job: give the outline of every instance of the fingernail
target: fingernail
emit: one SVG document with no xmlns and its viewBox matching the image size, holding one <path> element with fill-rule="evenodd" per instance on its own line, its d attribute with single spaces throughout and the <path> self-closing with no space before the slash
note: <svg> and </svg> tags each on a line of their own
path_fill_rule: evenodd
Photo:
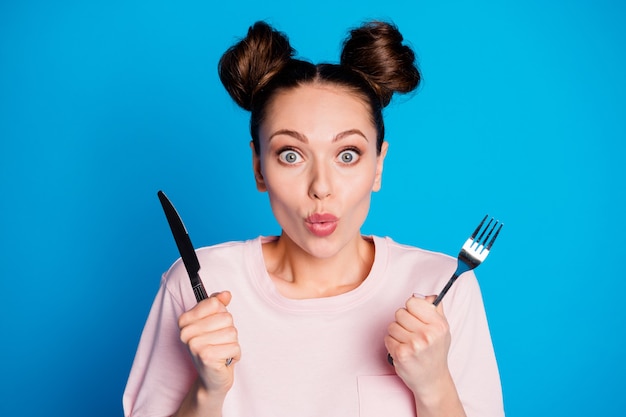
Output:
<svg viewBox="0 0 626 417">
<path fill-rule="evenodd" d="M 419 298 L 421 299 L 425 299 L 426 297 L 425 295 L 418 293 L 413 293 L 413 297 Z"/>
</svg>

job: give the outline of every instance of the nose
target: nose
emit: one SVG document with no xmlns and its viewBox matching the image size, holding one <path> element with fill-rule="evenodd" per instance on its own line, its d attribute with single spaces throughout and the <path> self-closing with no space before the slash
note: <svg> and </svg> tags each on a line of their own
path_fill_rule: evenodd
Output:
<svg viewBox="0 0 626 417">
<path fill-rule="evenodd" d="M 322 200 L 328 197 L 332 194 L 331 173 L 331 168 L 326 166 L 322 163 L 317 163 L 312 166 L 310 175 L 309 196 L 314 199 Z"/>
</svg>

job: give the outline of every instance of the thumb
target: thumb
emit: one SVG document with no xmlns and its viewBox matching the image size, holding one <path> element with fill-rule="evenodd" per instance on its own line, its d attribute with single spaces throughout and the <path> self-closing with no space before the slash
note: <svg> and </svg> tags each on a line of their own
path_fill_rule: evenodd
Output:
<svg viewBox="0 0 626 417">
<path fill-rule="evenodd" d="M 437 295 L 430 295 L 425 297 L 425 300 L 431 303 L 433 303 L 437 297 Z M 436 310 L 443 314 L 443 303 L 439 303 L 436 307 Z"/>
<path fill-rule="evenodd" d="M 228 291 L 222 291 L 224 292 L 220 292 L 211 294 L 211 297 L 216 297 L 224 306 L 228 306 L 232 298 L 232 294 Z"/>
<path fill-rule="evenodd" d="M 430 296 L 425 296 L 424 299 L 429 302 L 432 303 L 433 303 L 437 296 L 435 295 L 428 295 Z"/>
</svg>

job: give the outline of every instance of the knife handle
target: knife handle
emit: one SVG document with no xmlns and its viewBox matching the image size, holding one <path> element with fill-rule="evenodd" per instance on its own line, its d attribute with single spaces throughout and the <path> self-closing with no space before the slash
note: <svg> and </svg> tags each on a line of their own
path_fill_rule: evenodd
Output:
<svg viewBox="0 0 626 417">
<path fill-rule="evenodd" d="M 208 296 L 204 287 L 201 281 L 200 280 L 197 284 L 193 286 L 193 290 L 195 297 L 198 303 L 199 302 L 208 298 Z"/>
</svg>

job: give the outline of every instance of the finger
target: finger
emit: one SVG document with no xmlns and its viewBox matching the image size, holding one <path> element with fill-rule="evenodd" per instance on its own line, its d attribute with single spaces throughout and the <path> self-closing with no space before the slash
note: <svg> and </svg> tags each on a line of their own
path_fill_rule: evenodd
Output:
<svg viewBox="0 0 626 417">
<path fill-rule="evenodd" d="M 411 338 L 412 332 L 407 329 L 403 326 L 397 322 L 394 322 L 389 325 L 387 330 L 388 334 L 391 338 L 399 343 L 407 343 Z"/>
<path fill-rule="evenodd" d="M 199 334 L 189 339 L 187 344 L 191 352 L 195 354 L 198 354 L 204 350 L 217 346 L 230 344 L 238 342 L 238 337 L 237 330 L 233 327 L 220 329 L 210 333 Z"/>
<path fill-rule="evenodd" d="M 219 368 L 227 366 L 226 363 L 228 359 L 232 358 L 231 364 L 227 365 L 229 366 L 234 362 L 240 360 L 241 356 L 241 351 L 238 343 L 232 343 L 206 346 L 195 356 L 206 366 L 211 366 L 215 368 Z"/>
<path fill-rule="evenodd" d="M 417 318 L 424 323 L 431 323 L 440 320 L 441 313 L 437 309 L 431 302 L 435 299 L 430 299 L 430 296 L 423 299 L 412 297 L 406 302 L 406 309 L 409 313 Z"/>
<path fill-rule="evenodd" d="M 234 322 L 231 314 L 227 312 L 223 313 L 216 313 L 208 317 L 189 323 L 180 329 L 180 338 L 183 343 L 187 343 L 191 339 L 198 336 L 212 333 L 222 329 L 230 328 L 234 328 Z"/>
<path fill-rule="evenodd" d="M 401 308 L 396 311 L 395 318 L 397 324 L 409 332 L 415 332 L 420 330 L 425 324 L 415 315 L 410 312 L 405 308 Z"/>
<path fill-rule="evenodd" d="M 179 328 L 183 328 L 191 323 L 219 312 L 225 312 L 227 311 L 223 303 L 216 297 L 211 297 L 197 303 L 194 307 L 181 315 L 178 322 Z"/>
<path fill-rule="evenodd" d="M 412 345 L 407 343 L 402 343 L 398 341 L 389 335 L 384 338 L 385 346 L 389 354 L 393 359 L 393 364 L 394 366 L 400 363 L 404 363 L 414 356 L 415 351 Z"/>
<path fill-rule="evenodd" d="M 217 346 L 215 352 L 217 354 L 219 363 L 227 367 L 230 367 L 241 359 L 241 349 L 239 343 L 231 343 Z"/>
<path fill-rule="evenodd" d="M 385 347 L 388 353 L 393 357 L 395 353 L 397 348 L 400 344 L 397 340 L 390 335 L 386 335 L 388 336 L 385 336 L 384 341 Z"/>
<path fill-rule="evenodd" d="M 402 345 L 406 345 L 411 346 L 413 350 L 420 350 L 429 344 L 429 341 L 433 339 L 439 333 L 435 332 L 439 329 L 439 325 L 433 329 L 433 325 L 427 325 L 414 318 L 413 319 L 416 323 L 409 329 L 397 322 L 391 323 L 388 327 L 388 335 Z"/>
</svg>

